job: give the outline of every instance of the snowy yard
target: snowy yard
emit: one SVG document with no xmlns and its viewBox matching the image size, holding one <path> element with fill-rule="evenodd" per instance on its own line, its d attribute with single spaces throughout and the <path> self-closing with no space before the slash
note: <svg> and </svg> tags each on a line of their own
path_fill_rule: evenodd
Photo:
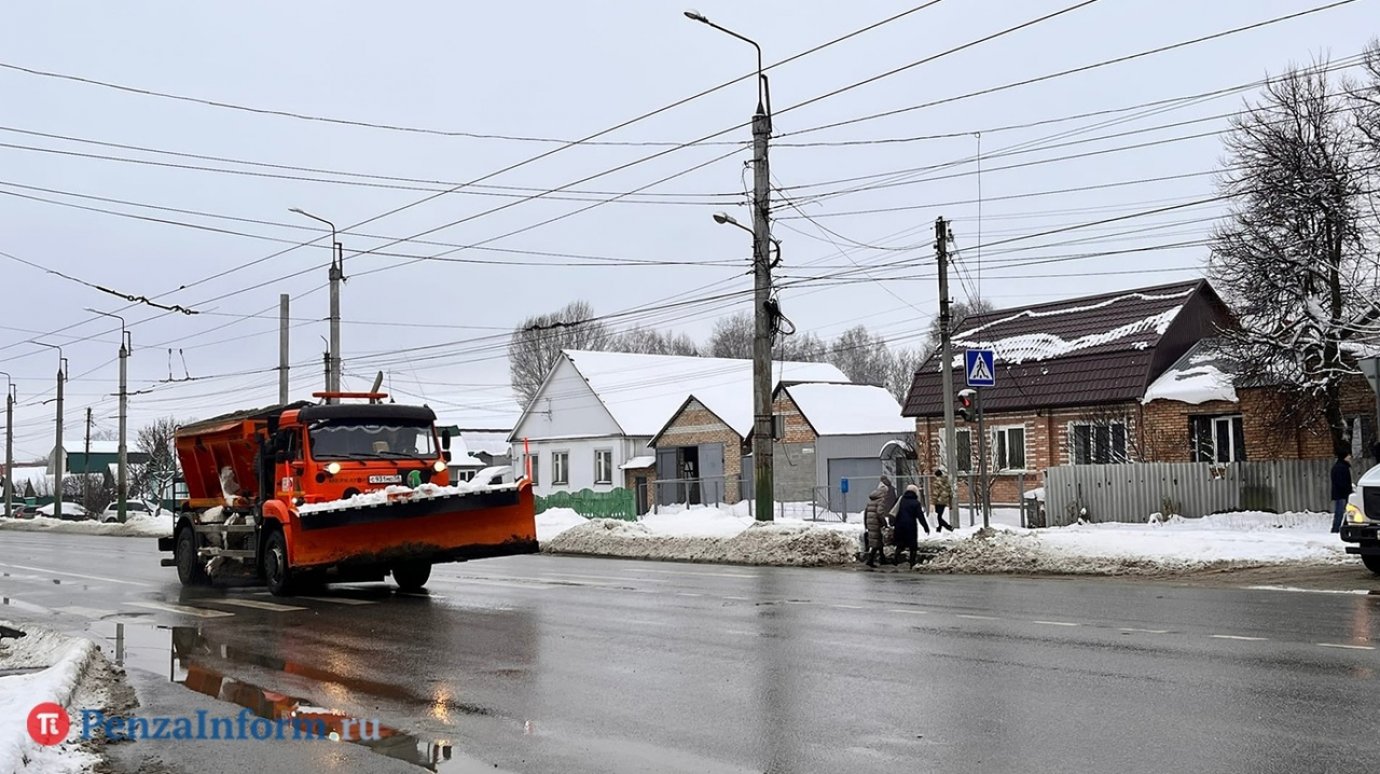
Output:
<svg viewBox="0 0 1380 774">
<path fill-rule="evenodd" d="M 999 510 L 994 513 L 992 533 L 981 536 L 980 525 L 929 536 L 921 534 L 921 546 L 939 554 L 922 568 L 928 571 L 973 573 L 1002 572 L 1121 574 L 1150 574 L 1212 568 L 1296 564 L 1324 565 L 1354 562 L 1335 535 L 1329 535 L 1330 517 L 1325 514 L 1238 513 L 1143 524 L 1103 523 L 1035 530 L 1020 528 L 1017 510 Z M 860 523 L 817 522 L 788 518 L 755 527 L 746 504 L 729 507 L 698 507 L 648 516 L 638 522 L 589 521 L 569 510 L 555 509 L 538 516 L 538 536 L 546 551 L 633 557 L 770 564 L 813 565 L 851 563 L 863 530 Z M 752 550 L 727 545 L 751 538 Z M 804 552 L 792 557 L 780 543 Z"/>
<path fill-rule="evenodd" d="M 131 514 L 125 523 L 101 523 L 94 520 L 70 521 L 41 516 L 30 519 L 10 519 L 0 518 L 0 531 L 4 529 L 33 532 L 50 532 L 114 536 L 141 537 L 151 537 L 172 535 L 173 518 L 170 511 L 158 516 L 141 514 Z"/>
</svg>

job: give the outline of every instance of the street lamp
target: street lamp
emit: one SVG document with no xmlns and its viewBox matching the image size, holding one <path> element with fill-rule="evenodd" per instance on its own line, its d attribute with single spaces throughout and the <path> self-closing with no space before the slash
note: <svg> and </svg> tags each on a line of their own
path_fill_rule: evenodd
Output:
<svg viewBox="0 0 1380 774">
<path fill-rule="evenodd" d="M 755 520 L 772 522 L 775 493 L 773 456 L 774 430 L 771 377 L 773 325 L 776 308 L 771 302 L 772 289 L 770 251 L 770 174 L 768 156 L 768 143 L 771 130 L 769 84 L 763 68 L 761 47 L 753 40 L 712 22 L 698 11 L 688 10 L 684 16 L 752 45 L 757 53 L 758 101 L 752 121 L 754 181 L 753 210 L 753 264 L 754 286 L 753 393 L 754 426 L 752 446 L 754 473 L 754 500 Z M 714 216 L 718 223 L 729 223 L 748 230 L 725 213 L 719 213 Z"/>
<path fill-rule="evenodd" d="M 289 211 L 323 223 L 330 227 L 332 235 L 332 259 L 329 273 L 330 289 L 330 366 L 328 371 L 326 392 L 339 392 L 342 362 L 340 344 L 340 284 L 343 279 L 343 247 L 337 236 L 336 225 L 331 221 L 295 207 Z M 327 402 L 335 402 L 336 398 L 328 397 Z"/>
<path fill-rule="evenodd" d="M 117 314 L 105 312 L 87 307 L 86 311 L 99 315 L 118 319 L 121 323 L 121 344 L 119 352 L 119 439 L 116 501 L 118 513 L 118 521 L 123 524 L 127 519 L 128 469 L 127 446 L 127 414 L 128 402 L 127 379 L 127 360 L 132 348 L 132 341 L 123 317 Z"/>
<path fill-rule="evenodd" d="M 54 470 L 54 518 L 61 519 L 62 515 L 63 475 L 66 462 L 66 454 L 63 444 L 63 408 L 65 375 L 67 359 L 64 357 L 60 346 L 33 340 L 32 344 L 57 350 L 59 355 L 59 368 L 57 374 L 56 397 L 56 420 L 55 445 L 53 466 Z"/>
<path fill-rule="evenodd" d="M 717 212 L 712 215 L 715 222 L 719 224 L 726 224 L 735 226 L 745 231 L 750 234 L 754 234 L 753 230 L 742 224 L 734 218 L 726 213 L 722 212 Z M 776 258 L 770 263 L 770 268 L 774 268 L 781 263 L 782 257 L 782 250 L 780 240 L 774 237 L 768 237 L 776 249 Z"/>
</svg>

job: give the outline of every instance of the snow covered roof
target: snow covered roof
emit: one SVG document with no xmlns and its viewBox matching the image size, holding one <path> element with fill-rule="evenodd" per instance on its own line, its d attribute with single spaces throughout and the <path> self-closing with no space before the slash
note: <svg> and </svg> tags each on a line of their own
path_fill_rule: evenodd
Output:
<svg viewBox="0 0 1380 774">
<path fill-rule="evenodd" d="M 694 395 L 717 413 L 721 410 L 737 417 L 739 402 L 748 413 L 750 426 L 752 361 L 748 360 L 578 351 L 564 353 L 627 436 L 648 437 L 656 435 L 690 395 Z M 836 367 L 828 363 L 776 362 L 773 366 L 773 381 L 848 383 L 848 378 Z M 719 414 L 726 422 L 738 420 Z"/>
<path fill-rule="evenodd" d="M 468 450 L 475 453 L 482 453 L 494 456 L 508 456 L 510 449 L 510 445 L 507 439 L 510 431 L 474 430 L 461 429 L 458 434 Z"/>
<path fill-rule="evenodd" d="M 901 406 L 886 388 L 867 385 L 843 384 L 797 384 L 783 388 L 819 436 L 915 433 L 915 421 L 901 415 Z"/>
<path fill-rule="evenodd" d="M 620 470 L 640 470 L 654 467 L 656 459 L 653 455 L 633 457 L 619 467 Z"/>
<path fill-rule="evenodd" d="M 1203 340 L 1196 344 L 1149 386 L 1141 402 L 1147 404 L 1156 399 L 1170 400 L 1195 405 L 1213 401 L 1237 402 L 1238 398 L 1230 375 L 1232 368 L 1211 340 Z"/>
<path fill-rule="evenodd" d="M 1231 313 L 1205 279 L 1196 280 L 1096 295 L 993 312 L 968 318 L 955 335 L 954 390 L 966 386 L 962 355 L 965 349 L 990 348 L 995 351 L 996 386 L 982 391 L 986 411 L 1018 411 L 1091 406 L 1142 400 L 1150 384 L 1194 344 L 1232 324 Z M 941 358 L 932 356 L 916 371 L 903 413 L 908 417 L 941 416 L 943 409 Z"/>
</svg>

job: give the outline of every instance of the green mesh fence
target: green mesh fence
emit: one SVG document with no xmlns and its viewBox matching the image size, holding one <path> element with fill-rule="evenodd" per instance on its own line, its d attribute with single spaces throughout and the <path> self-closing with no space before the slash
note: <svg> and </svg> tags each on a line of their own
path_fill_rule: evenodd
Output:
<svg viewBox="0 0 1380 774">
<path fill-rule="evenodd" d="M 585 489 L 578 492 L 556 492 L 548 496 L 536 498 L 536 512 L 539 514 L 551 508 L 568 508 L 588 518 L 611 518 L 635 521 L 637 516 L 634 494 L 631 490 L 620 488 L 607 492 L 595 492 L 589 489 Z"/>
</svg>

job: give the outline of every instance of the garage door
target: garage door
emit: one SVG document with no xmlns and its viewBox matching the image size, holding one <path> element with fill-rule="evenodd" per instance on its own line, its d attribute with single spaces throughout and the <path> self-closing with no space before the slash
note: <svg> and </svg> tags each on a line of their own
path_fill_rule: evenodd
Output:
<svg viewBox="0 0 1380 774">
<path fill-rule="evenodd" d="M 875 458 L 838 458 L 827 460 L 829 492 L 829 509 L 836 513 L 842 513 L 844 506 L 844 498 L 840 490 L 840 480 L 846 478 L 850 480 L 850 488 L 846 499 L 848 513 L 861 513 L 866 505 L 868 494 L 877 486 L 879 478 L 883 472 L 881 459 Z"/>
</svg>

